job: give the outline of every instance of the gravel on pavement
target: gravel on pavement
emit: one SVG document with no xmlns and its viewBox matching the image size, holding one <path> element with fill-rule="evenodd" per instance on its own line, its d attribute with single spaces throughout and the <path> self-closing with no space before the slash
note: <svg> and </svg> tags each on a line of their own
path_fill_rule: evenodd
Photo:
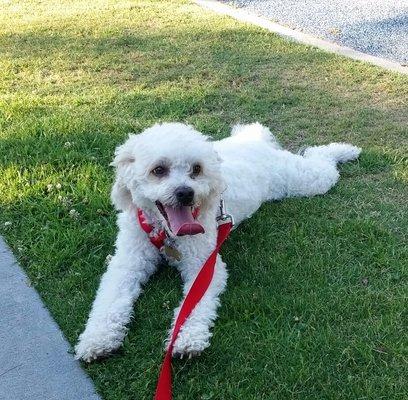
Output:
<svg viewBox="0 0 408 400">
<path fill-rule="evenodd" d="M 366 53 L 398 62 L 404 65 L 408 63 L 408 0 L 288 0 L 221 0 L 221 2 L 245 9 L 278 23 L 351 48 Z"/>
</svg>

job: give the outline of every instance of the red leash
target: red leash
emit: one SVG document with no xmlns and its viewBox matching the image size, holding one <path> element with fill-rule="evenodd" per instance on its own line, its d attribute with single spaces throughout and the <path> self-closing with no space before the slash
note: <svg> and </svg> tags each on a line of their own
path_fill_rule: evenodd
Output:
<svg viewBox="0 0 408 400">
<path fill-rule="evenodd" d="M 194 282 L 186 296 L 180 310 L 175 324 L 170 343 L 163 362 L 157 384 L 154 400 L 172 400 L 172 387 L 171 366 L 172 354 L 174 343 L 183 324 L 204 295 L 211 283 L 214 272 L 217 255 L 221 246 L 228 236 L 232 228 L 233 224 L 232 219 L 227 218 L 229 222 L 223 223 L 218 226 L 218 233 L 216 247 L 208 258 L 199 272 Z M 224 217 L 220 219 L 226 220 Z"/>
</svg>

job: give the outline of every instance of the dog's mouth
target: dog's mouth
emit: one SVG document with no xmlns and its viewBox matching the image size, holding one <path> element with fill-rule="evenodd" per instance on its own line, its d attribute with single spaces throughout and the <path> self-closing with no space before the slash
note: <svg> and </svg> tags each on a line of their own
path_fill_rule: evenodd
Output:
<svg viewBox="0 0 408 400">
<path fill-rule="evenodd" d="M 173 206 L 165 205 L 158 201 L 157 200 L 156 205 L 158 209 L 165 219 L 169 228 L 174 235 L 179 236 L 190 235 L 194 235 L 205 232 L 204 228 L 197 220 L 199 212 L 199 208 L 192 206 Z"/>
</svg>

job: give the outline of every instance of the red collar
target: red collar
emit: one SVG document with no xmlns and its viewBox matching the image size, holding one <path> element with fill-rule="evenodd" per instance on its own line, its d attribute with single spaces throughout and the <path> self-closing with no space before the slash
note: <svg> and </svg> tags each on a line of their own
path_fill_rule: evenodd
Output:
<svg viewBox="0 0 408 400">
<path fill-rule="evenodd" d="M 147 222 L 146 217 L 142 209 L 138 208 L 137 211 L 137 217 L 140 225 L 142 229 L 148 236 L 151 242 L 156 248 L 160 250 L 163 248 L 165 240 L 167 237 L 166 231 L 164 229 L 160 230 L 155 230 L 153 226 Z M 193 217 L 196 218 L 200 211 L 199 207 L 193 210 Z"/>
<path fill-rule="evenodd" d="M 142 210 L 138 208 L 137 211 L 137 215 L 139 223 L 144 232 L 147 234 L 151 242 L 154 246 L 160 250 L 161 250 L 164 245 L 164 242 L 166 238 L 166 234 L 165 230 L 155 231 L 152 225 L 149 224 L 146 219 L 145 215 Z"/>
</svg>

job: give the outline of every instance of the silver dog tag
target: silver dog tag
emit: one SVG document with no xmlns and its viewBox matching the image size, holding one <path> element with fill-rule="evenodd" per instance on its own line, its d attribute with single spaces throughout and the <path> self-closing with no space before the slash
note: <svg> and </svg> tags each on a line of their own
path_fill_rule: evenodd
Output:
<svg viewBox="0 0 408 400">
<path fill-rule="evenodd" d="M 167 257 L 180 261 L 182 257 L 180 252 L 175 248 L 170 246 L 167 244 L 165 244 L 164 247 L 164 253 Z"/>
<path fill-rule="evenodd" d="M 178 261 L 180 261 L 182 257 L 181 253 L 178 250 L 175 242 L 176 241 L 171 238 L 167 237 L 165 240 L 164 247 L 163 245 L 162 251 L 165 256 L 171 259 Z"/>
</svg>

